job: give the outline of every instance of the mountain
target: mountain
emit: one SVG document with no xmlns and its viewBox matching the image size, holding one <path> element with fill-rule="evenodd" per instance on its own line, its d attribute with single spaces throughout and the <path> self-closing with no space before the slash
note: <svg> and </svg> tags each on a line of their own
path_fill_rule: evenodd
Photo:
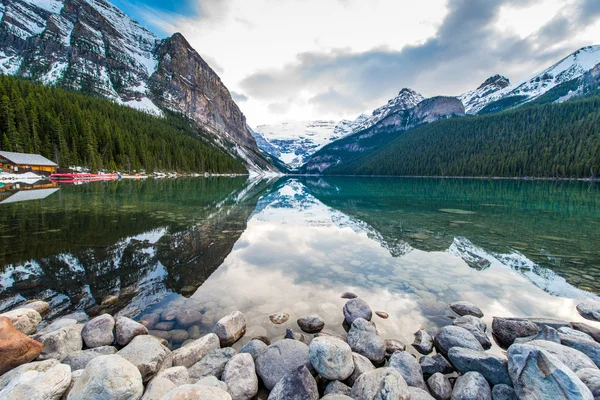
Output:
<svg viewBox="0 0 600 400">
<path fill-rule="evenodd" d="M 47 84 L 57 85 L 104 97 L 119 103 L 157 115 L 163 115 L 163 109 L 181 113 L 212 134 L 225 150 L 244 160 L 251 171 L 275 170 L 261 155 L 253 137 L 247 129 L 245 117 L 233 100 L 228 90 L 214 71 L 179 33 L 162 40 L 130 18 L 106 0 L 0 0 L 0 69 L 3 73 L 32 79 Z"/>
<path fill-rule="evenodd" d="M 583 78 L 587 72 L 600 63 L 600 45 L 583 47 L 557 63 L 538 73 L 512 85 L 508 79 L 500 75 L 496 75 L 488 79 L 479 88 L 458 96 L 465 106 L 467 114 L 490 113 L 504 110 L 504 109 L 539 100 L 544 96 L 543 102 L 560 102 L 568 99 L 575 95 L 583 94 Z"/>
</svg>

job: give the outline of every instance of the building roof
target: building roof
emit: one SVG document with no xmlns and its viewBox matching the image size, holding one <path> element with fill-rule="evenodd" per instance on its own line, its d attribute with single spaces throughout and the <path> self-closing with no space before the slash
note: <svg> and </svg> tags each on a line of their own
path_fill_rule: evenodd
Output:
<svg viewBox="0 0 600 400">
<path fill-rule="evenodd" d="M 4 151 L 0 151 L 0 156 L 6 159 L 15 164 L 21 165 L 42 166 L 53 166 L 57 167 L 57 164 L 38 154 L 29 154 L 10 152 Z"/>
</svg>

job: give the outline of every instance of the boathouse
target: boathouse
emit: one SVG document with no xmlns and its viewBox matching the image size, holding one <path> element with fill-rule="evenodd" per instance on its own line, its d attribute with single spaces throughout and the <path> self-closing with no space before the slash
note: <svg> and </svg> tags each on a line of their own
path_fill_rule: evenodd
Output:
<svg viewBox="0 0 600 400">
<path fill-rule="evenodd" d="M 36 172 L 40 172 L 46 174 L 55 174 L 58 166 L 57 164 L 38 154 L 29 154 L 1 151 L 0 152 L 0 167 L 4 172 L 15 173 Z"/>
</svg>

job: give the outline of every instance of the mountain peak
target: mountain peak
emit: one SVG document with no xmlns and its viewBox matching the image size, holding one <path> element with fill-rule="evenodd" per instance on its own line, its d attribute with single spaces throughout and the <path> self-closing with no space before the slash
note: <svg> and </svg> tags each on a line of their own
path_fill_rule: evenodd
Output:
<svg viewBox="0 0 600 400">
<path fill-rule="evenodd" d="M 504 76 L 497 74 L 489 78 L 478 87 L 478 89 L 482 89 L 488 87 L 495 87 L 499 89 L 502 89 L 509 86 L 510 84 L 510 80 Z"/>
</svg>

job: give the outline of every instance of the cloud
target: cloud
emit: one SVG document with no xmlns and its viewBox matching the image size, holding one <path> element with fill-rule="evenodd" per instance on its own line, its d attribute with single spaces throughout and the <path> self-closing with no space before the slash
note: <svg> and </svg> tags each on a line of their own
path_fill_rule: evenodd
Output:
<svg viewBox="0 0 600 400">
<path fill-rule="evenodd" d="M 242 93 L 234 92 L 236 91 L 231 91 L 231 95 L 233 99 L 236 103 L 244 102 L 248 101 L 248 97 Z"/>
</svg>

